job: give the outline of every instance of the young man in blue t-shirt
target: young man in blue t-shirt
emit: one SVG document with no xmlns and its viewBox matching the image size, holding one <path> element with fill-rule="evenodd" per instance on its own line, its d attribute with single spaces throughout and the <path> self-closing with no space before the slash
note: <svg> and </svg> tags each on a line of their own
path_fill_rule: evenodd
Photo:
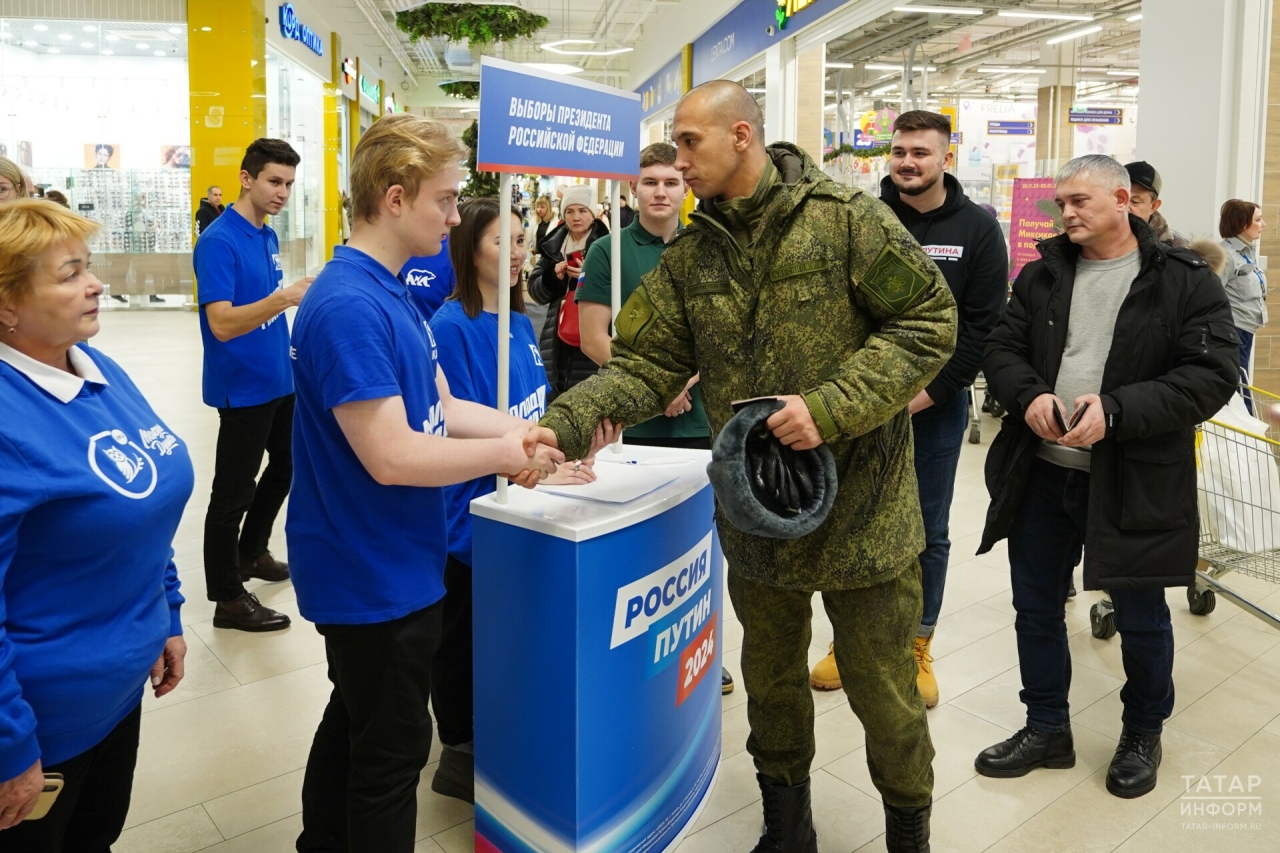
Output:
<svg viewBox="0 0 1280 853">
<path fill-rule="evenodd" d="M 401 276 L 408 290 L 410 296 L 427 321 L 431 321 L 444 302 L 454 291 L 456 279 L 449 252 L 447 237 L 442 244 L 441 250 L 436 255 L 410 258 L 401 271 Z"/>
<path fill-rule="evenodd" d="M 290 489 L 292 474 L 291 442 L 294 401 L 288 330 L 283 311 L 300 303 L 312 280 L 306 277 L 285 288 L 277 236 L 265 222 L 267 216 L 278 214 L 290 197 L 299 155 L 283 140 L 259 139 L 249 146 L 242 161 L 239 199 L 201 233 L 194 254 L 204 354 L 203 402 L 218 409 L 220 423 L 212 490 L 204 528 L 204 566 L 208 599 L 216 602 L 213 627 L 258 632 L 285 629 L 291 624 L 287 616 L 264 606 L 244 586 L 244 581 L 254 577 L 273 582 L 289 579 L 288 564 L 274 559 L 267 549 L 273 523 Z M 258 479 L 264 452 L 270 457 L 266 469 Z"/>
<path fill-rule="evenodd" d="M 413 853 L 416 833 L 416 788 L 430 751 L 433 724 L 428 710 L 432 659 L 440 641 L 444 569 L 448 541 L 444 487 L 500 472 L 520 472 L 515 482 L 531 486 L 563 460 L 563 454 L 545 445 L 551 434 L 529 422 L 453 396 L 437 364 L 438 347 L 398 274 L 410 257 L 434 255 L 458 217 L 456 205 L 464 149 L 444 126 L 407 113 L 380 118 L 362 137 L 352 157 L 350 177 L 354 225 L 349 243 L 338 247 L 298 312 L 292 341 L 297 400 L 295 482 L 285 525 L 299 608 L 323 636 L 333 690 L 311 747 L 302 792 L 303 830 L 295 846 L 300 853 L 341 850 Z"/>
</svg>

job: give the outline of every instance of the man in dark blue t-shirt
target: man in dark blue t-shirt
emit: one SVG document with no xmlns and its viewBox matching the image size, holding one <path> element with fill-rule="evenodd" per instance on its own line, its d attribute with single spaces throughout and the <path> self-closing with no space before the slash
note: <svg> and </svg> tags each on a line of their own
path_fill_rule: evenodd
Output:
<svg viewBox="0 0 1280 853">
<path fill-rule="evenodd" d="M 218 409 L 220 423 L 212 491 L 204 528 L 204 564 L 208 599 L 216 603 L 213 626 L 257 632 L 284 629 L 291 623 L 286 615 L 261 605 L 256 596 L 245 589 L 244 581 L 255 577 L 272 583 L 289 579 L 288 564 L 274 559 L 267 549 L 273 523 L 288 493 L 292 477 L 293 380 L 289 354 L 289 331 L 282 312 L 299 304 L 312 279 L 305 278 L 285 288 L 276 234 L 265 222 L 267 216 L 278 214 L 290 197 L 299 155 L 283 140 L 259 139 L 249 146 L 242 161 L 240 198 L 200 235 L 194 253 L 204 351 L 203 402 Z M 270 456 L 267 468 L 258 479 L 264 452 Z"/>
<path fill-rule="evenodd" d="M 441 251 L 434 255 L 410 258 L 401 271 L 401 277 L 407 287 L 409 295 L 426 320 L 430 321 L 454 290 L 456 280 L 449 253 L 447 237 L 442 244 Z"/>
</svg>

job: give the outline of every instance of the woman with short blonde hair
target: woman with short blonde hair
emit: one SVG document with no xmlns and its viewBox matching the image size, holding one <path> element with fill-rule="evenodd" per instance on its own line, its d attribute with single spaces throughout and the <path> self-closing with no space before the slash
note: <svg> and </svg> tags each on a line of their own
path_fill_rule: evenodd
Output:
<svg viewBox="0 0 1280 853">
<path fill-rule="evenodd" d="M 142 691 L 149 682 L 157 697 L 170 693 L 182 678 L 185 652 L 179 609 L 182 602 L 171 543 L 193 485 L 193 469 L 187 450 L 116 363 L 84 342 L 99 332 L 98 301 L 104 287 L 90 269 L 88 241 L 99 225 L 47 200 L 21 199 L 0 207 L 0 396 L 9 414 L 0 423 L 0 565 L 0 848 L 16 851 L 108 850 L 120 833 L 127 815 L 138 747 Z M 65 785 L 42 820 L 27 821 L 52 774 L 60 774 Z"/>
<path fill-rule="evenodd" d="M 0 203 L 6 203 L 22 198 L 27 198 L 30 194 L 28 182 L 22 170 L 11 160 L 6 157 L 0 156 Z"/>
</svg>

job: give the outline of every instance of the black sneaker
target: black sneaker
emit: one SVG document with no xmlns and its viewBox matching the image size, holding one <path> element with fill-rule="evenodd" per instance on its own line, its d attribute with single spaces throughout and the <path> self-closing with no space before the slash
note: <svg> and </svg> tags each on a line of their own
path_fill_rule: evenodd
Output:
<svg viewBox="0 0 1280 853">
<path fill-rule="evenodd" d="M 431 788 L 434 792 L 470 803 L 474 803 L 474 757 L 472 753 L 444 746 L 437 768 L 431 783 Z"/>
<path fill-rule="evenodd" d="M 981 775 L 996 778 L 1022 777 L 1035 768 L 1066 769 L 1074 766 L 1076 760 L 1071 730 L 1049 733 L 1027 726 L 1008 739 L 981 752 L 975 761 L 975 769 Z"/>
<path fill-rule="evenodd" d="M 1145 734 L 1133 730 L 1125 726 L 1123 730 L 1107 774 L 1106 785 L 1108 791 L 1117 797 L 1129 799 L 1142 796 L 1153 790 L 1157 783 L 1157 772 L 1162 760 L 1161 736 Z"/>
<path fill-rule="evenodd" d="M 733 692 L 735 688 L 735 684 L 733 679 L 727 668 L 722 668 L 722 695 L 727 695 Z"/>
</svg>

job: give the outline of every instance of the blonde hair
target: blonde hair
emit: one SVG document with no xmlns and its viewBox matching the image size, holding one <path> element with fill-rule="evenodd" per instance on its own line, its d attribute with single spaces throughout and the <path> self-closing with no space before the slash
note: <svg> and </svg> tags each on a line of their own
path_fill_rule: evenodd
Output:
<svg viewBox="0 0 1280 853">
<path fill-rule="evenodd" d="M 352 156 L 350 175 L 352 211 L 356 219 L 372 222 L 378 218 L 380 201 L 391 186 L 401 185 L 409 199 L 416 198 L 422 184 L 434 177 L 452 163 L 460 162 L 467 154 L 467 149 L 443 124 L 403 112 L 378 119 L 360 139 Z"/>
<path fill-rule="evenodd" d="M 555 212 L 551 197 L 548 195 L 543 195 L 538 197 L 534 204 L 535 216 L 539 221 L 549 223 L 555 220 Z M 539 204 L 545 205 L 546 211 L 546 217 L 544 218 L 537 214 L 536 209 Z"/>
<path fill-rule="evenodd" d="M 0 178 L 6 179 L 13 184 L 18 198 L 27 198 L 30 194 L 30 189 L 27 179 L 16 163 L 4 156 L 0 156 Z"/>
<path fill-rule="evenodd" d="M 33 276 L 44 252 L 69 239 L 85 242 L 100 229 L 99 223 L 83 217 L 51 201 L 39 199 L 20 199 L 10 204 L 0 205 L 0 306 L 15 307 L 31 293 Z"/>
</svg>

